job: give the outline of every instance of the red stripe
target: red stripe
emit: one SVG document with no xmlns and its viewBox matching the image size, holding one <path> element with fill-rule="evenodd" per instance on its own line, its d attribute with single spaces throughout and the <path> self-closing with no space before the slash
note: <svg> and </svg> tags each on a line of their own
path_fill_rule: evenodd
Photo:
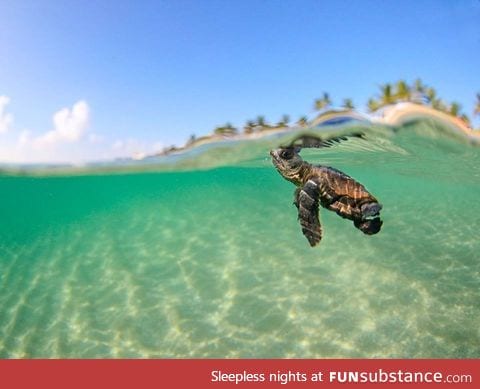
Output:
<svg viewBox="0 0 480 389">
<path fill-rule="evenodd" d="M 402 388 L 427 386 L 433 388 L 480 388 L 480 360 L 1 360 L 0 365 L 0 387 L 5 388 L 46 388 L 50 389 L 85 388 L 208 388 L 236 387 L 241 388 L 322 388 L 351 387 Z M 397 378 L 408 379 L 408 373 L 427 373 L 423 375 L 431 379 L 436 372 L 442 375 L 443 380 L 450 378 L 460 380 L 470 376 L 471 382 L 457 383 L 379 383 L 375 384 L 330 382 L 330 373 L 335 377 L 347 375 L 350 371 L 350 380 L 361 373 L 365 377 L 369 371 L 378 377 L 392 374 Z M 312 377 L 319 377 L 318 372 L 322 373 L 323 382 L 312 381 Z M 237 384 L 229 379 L 242 381 Z M 288 379 L 287 385 L 280 383 Z M 263 376 L 264 382 L 254 382 L 260 380 Z M 242 382 L 246 379 L 251 382 Z"/>
</svg>

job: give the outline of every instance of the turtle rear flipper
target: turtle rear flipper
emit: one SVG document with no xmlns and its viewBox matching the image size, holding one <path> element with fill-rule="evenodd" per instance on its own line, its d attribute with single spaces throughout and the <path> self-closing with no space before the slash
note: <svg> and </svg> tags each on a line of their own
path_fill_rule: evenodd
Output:
<svg viewBox="0 0 480 389">
<path fill-rule="evenodd" d="M 383 223 L 381 219 L 378 217 L 375 218 L 366 220 L 358 219 L 354 220 L 354 226 L 359 229 L 364 233 L 368 235 L 372 235 L 378 233 L 380 230 Z"/>
<path fill-rule="evenodd" d="M 378 216 L 382 208 L 382 205 L 377 202 L 371 202 L 369 203 L 364 204 L 359 208 L 361 208 L 362 214 L 364 218 L 375 216 Z"/>
</svg>

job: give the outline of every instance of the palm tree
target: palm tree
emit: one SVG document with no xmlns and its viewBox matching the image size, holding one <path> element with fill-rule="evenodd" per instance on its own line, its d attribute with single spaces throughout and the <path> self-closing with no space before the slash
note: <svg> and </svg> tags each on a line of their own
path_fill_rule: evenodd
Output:
<svg viewBox="0 0 480 389">
<path fill-rule="evenodd" d="M 465 114 L 462 114 L 460 117 L 464 122 L 466 125 L 471 126 L 470 118 Z"/>
<path fill-rule="evenodd" d="M 316 99 L 314 103 L 314 109 L 317 111 L 321 111 L 327 108 L 331 105 L 331 100 L 328 93 L 324 92 L 322 98 Z"/>
<path fill-rule="evenodd" d="M 411 99 L 411 92 L 410 88 L 407 83 L 403 80 L 399 80 L 396 87 L 397 89 L 396 93 L 396 97 L 401 100 L 410 101 Z"/>
<path fill-rule="evenodd" d="M 444 112 L 449 112 L 449 110 L 446 105 L 441 99 L 437 97 L 437 93 L 435 89 L 431 87 L 429 87 L 425 89 L 425 95 L 431 107 L 437 110 Z"/>
<path fill-rule="evenodd" d="M 449 111 L 448 111 L 452 116 L 457 117 L 459 116 L 461 108 L 460 104 L 456 102 L 453 102 L 450 104 Z"/>
<path fill-rule="evenodd" d="M 227 125 L 226 123 L 225 127 L 228 133 L 232 134 L 236 134 L 237 133 L 237 129 L 234 127 L 233 127 L 231 123 L 227 122 Z"/>
<path fill-rule="evenodd" d="M 244 132 L 245 134 L 249 134 L 253 133 L 254 128 L 255 126 L 255 122 L 253 120 L 249 120 L 245 123 L 244 128 Z"/>
<path fill-rule="evenodd" d="M 324 100 L 319 98 L 314 101 L 314 109 L 317 111 L 322 111 L 325 107 Z"/>
<path fill-rule="evenodd" d="M 413 88 L 409 88 L 411 89 L 411 100 L 418 103 L 424 103 L 426 86 L 425 86 L 420 78 L 417 78 L 414 83 Z"/>
<path fill-rule="evenodd" d="M 448 110 L 446 105 L 442 100 L 438 98 L 433 98 L 435 99 L 431 100 L 431 107 L 435 109 L 443 112 L 447 112 L 450 110 Z"/>
<path fill-rule="evenodd" d="M 371 112 L 373 112 L 379 109 L 380 105 L 377 101 L 372 98 L 370 98 L 367 103 L 368 110 Z"/>
<path fill-rule="evenodd" d="M 477 93 L 476 97 L 477 99 L 474 110 L 474 115 L 480 115 L 480 93 Z"/>
<path fill-rule="evenodd" d="M 214 129 L 214 134 L 219 135 L 223 135 L 225 132 L 225 128 L 221 126 L 219 126 Z"/>
<path fill-rule="evenodd" d="M 301 116 L 298 120 L 296 124 L 300 127 L 305 127 L 307 125 L 308 121 L 308 120 L 307 116 Z"/>
<path fill-rule="evenodd" d="M 257 115 L 257 122 L 256 120 L 257 126 L 264 127 L 266 126 L 265 117 L 263 115 L 259 115 L 258 117 Z"/>
<path fill-rule="evenodd" d="M 436 94 L 436 90 L 434 88 L 428 87 L 425 91 L 426 98 L 428 99 L 429 103 L 433 105 L 433 103 L 437 98 Z"/>
<path fill-rule="evenodd" d="M 282 115 L 282 117 L 280 121 L 276 124 L 276 127 L 281 128 L 288 127 L 288 123 L 290 120 L 289 116 L 285 114 L 286 115 Z"/>
<path fill-rule="evenodd" d="M 381 105 L 387 105 L 392 104 L 395 100 L 392 94 L 392 88 L 391 84 L 387 83 L 387 84 L 381 86 Z"/>
<path fill-rule="evenodd" d="M 214 133 L 218 135 L 227 136 L 231 136 L 236 134 L 237 133 L 237 129 L 234 127 L 233 127 L 231 123 L 227 122 L 224 126 L 221 126 L 214 129 Z"/>
<path fill-rule="evenodd" d="M 348 98 L 345 98 L 343 101 L 342 107 L 346 109 L 347 110 L 352 110 L 354 109 L 354 105 L 352 99 Z"/>
<path fill-rule="evenodd" d="M 424 94 L 426 89 L 424 85 L 423 84 L 422 80 L 419 78 L 415 80 L 414 87 L 414 91 L 420 93 L 420 94 Z"/>
<path fill-rule="evenodd" d="M 332 103 L 332 102 L 330 98 L 328 93 L 324 92 L 323 95 L 323 100 L 325 104 L 325 108 L 328 108 Z"/>
<path fill-rule="evenodd" d="M 186 146 L 190 146 L 194 144 L 195 143 L 197 139 L 195 134 L 191 134 L 186 144 Z"/>
</svg>

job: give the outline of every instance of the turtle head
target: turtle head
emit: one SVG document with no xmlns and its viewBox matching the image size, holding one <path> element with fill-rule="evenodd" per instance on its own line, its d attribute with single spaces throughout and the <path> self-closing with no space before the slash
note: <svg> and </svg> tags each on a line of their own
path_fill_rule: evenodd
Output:
<svg viewBox="0 0 480 389">
<path fill-rule="evenodd" d="M 297 185 L 300 185 L 302 181 L 301 178 L 301 173 L 304 162 L 300 156 L 299 153 L 301 149 L 298 147 L 288 147 L 284 148 L 280 148 L 270 151 L 270 155 L 272 156 L 272 161 L 274 165 L 280 174 L 286 179 L 292 182 Z"/>
</svg>

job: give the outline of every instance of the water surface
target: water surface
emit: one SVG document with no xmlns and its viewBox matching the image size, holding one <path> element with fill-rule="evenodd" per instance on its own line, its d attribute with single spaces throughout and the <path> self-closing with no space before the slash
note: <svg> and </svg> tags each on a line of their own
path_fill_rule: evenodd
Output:
<svg viewBox="0 0 480 389">
<path fill-rule="evenodd" d="M 328 148 L 304 149 L 301 154 L 308 161 L 334 166 L 359 180 L 383 203 L 383 230 L 375 236 L 366 236 L 333 213 L 321 209 L 324 236 L 320 245 L 312 250 L 301 233 L 292 201 L 294 188 L 275 171 L 268 157 L 268 149 L 290 142 L 298 133 L 286 133 L 252 141 L 226 142 L 200 148 L 184 155 L 129 164 L 89 167 L 78 170 L 5 170 L 0 180 L 0 358 L 198 357 L 317 358 L 329 357 L 480 358 L 480 241 L 479 237 L 480 149 L 429 120 L 420 120 L 395 128 L 355 124 L 307 131 L 322 137 L 361 131 L 366 137 L 349 139 Z"/>
</svg>

